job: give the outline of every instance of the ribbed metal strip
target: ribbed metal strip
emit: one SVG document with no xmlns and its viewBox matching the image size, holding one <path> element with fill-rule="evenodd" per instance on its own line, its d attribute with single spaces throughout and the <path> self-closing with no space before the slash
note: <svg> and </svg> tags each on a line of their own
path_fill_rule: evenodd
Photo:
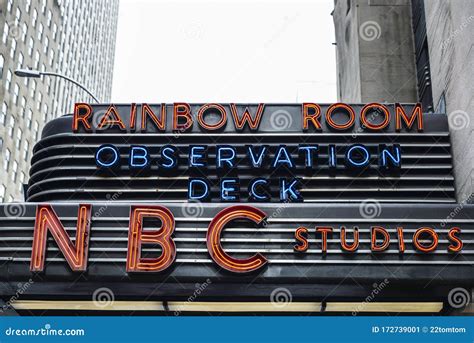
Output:
<svg viewBox="0 0 474 343">
<path fill-rule="evenodd" d="M 240 164 L 237 172 L 231 172 L 227 176 L 239 177 L 241 184 L 240 198 L 245 202 L 248 194 L 247 188 L 250 180 L 256 176 L 273 178 L 274 182 L 279 177 L 298 177 L 301 181 L 301 193 L 307 203 L 334 202 L 355 202 L 370 198 L 385 202 L 415 202 L 419 201 L 451 203 L 455 201 L 454 181 L 452 175 L 452 158 L 448 132 L 354 132 L 320 132 L 310 133 L 276 132 L 238 133 L 234 132 L 212 133 L 156 133 L 152 134 L 108 133 L 81 134 L 65 133 L 52 134 L 43 139 L 34 147 L 28 195 L 28 201 L 64 200 L 69 201 L 106 200 L 108 195 L 119 192 L 121 201 L 185 201 L 187 197 L 187 185 L 189 177 L 207 177 L 212 185 L 217 185 L 222 173 L 216 171 L 214 149 L 217 144 L 230 144 L 237 149 L 238 159 L 246 159 L 245 145 L 270 145 L 271 157 L 279 145 L 284 144 L 294 151 L 299 144 L 317 144 L 321 146 L 316 167 L 312 174 L 300 167 L 285 173 L 267 169 L 259 170 Z M 338 157 L 342 169 L 335 172 L 330 171 L 325 162 L 328 158 L 325 148 L 328 144 L 335 144 L 341 147 L 355 143 L 365 144 L 374 157 L 379 144 L 400 144 L 402 149 L 402 167 L 399 175 L 383 175 L 378 171 L 375 159 L 368 169 L 356 175 L 342 168 L 343 153 L 339 152 Z M 128 149 L 131 144 L 145 145 L 149 148 L 152 160 L 157 158 L 160 147 L 166 144 L 173 144 L 180 149 L 180 161 L 174 174 L 162 174 L 154 163 L 148 171 L 140 171 L 133 176 L 127 166 Z M 97 169 L 94 158 L 95 151 L 101 144 L 115 144 L 121 151 L 123 165 L 112 173 L 105 173 Z M 209 146 L 208 169 L 195 171 L 187 168 L 186 155 L 191 144 L 205 144 Z M 273 182 L 270 186 L 271 201 L 279 202 L 278 185 Z M 294 153 L 293 157 L 298 166 L 302 164 L 303 158 Z M 213 202 L 218 200 L 219 195 L 216 189 L 211 192 Z"/>
</svg>

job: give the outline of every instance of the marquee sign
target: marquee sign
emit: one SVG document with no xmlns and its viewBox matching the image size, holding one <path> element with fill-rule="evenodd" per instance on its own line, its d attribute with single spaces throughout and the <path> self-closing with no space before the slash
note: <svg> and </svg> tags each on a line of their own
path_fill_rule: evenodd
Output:
<svg viewBox="0 0 474 343">
<path fill-rule="evenodd" d="M 20 216 L 1 216 L 0 261 L 4 261 L 9 280 L 37 277 L 51 281 L 73 282 L 79 274 L 85 276 L 84 286 L 98 282 L 113 285 L 126 276 L 128 285 L 140 285 L 118 293 L 143 296 L 149 282 L 163 281 L 160 296 L 176 298 L 184 295 L 166 286 L 171 282 L 193 284 L 201 278 L 216 280 L 212 287 L 223 287 L 218 293 L 225 298 L 261 296 L 258 284 L 338 283 L 351 274 L 351 279 L 363 284 L 390 274 L 403 284 L 432 278 L 435 282 L 471 282 L 474 230 L 474 209 L 468 205 L 459 206 L 455 203 L 449 135 L 445 115 L 424 113 L 419 104 L 237 104 L 92 104 L 78 103 L 71 114 L 54 120 L 45 127 L 41 141 L 35 146 L 26 203 L 21 205 Z M 250 280 L 254 280 L 247 293 L 229 291 Z M 39 282 L 30 292 L 41 295 L 44 290 Z M 302 286 L 300 296 L 310 296 L 305 292 Z M 11 213 L 6 204 L 4 213 Z M 64 284 L 57 291 L 64 292 Z"/>
</svg>

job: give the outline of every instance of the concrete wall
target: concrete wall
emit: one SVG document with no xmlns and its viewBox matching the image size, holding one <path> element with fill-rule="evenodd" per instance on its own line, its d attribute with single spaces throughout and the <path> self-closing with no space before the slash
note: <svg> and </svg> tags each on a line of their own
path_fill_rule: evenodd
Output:
<svg viewBox="0 0 474 343">
<path fill-rule="evenodd" d="M 414 49 L 411 21 L 411 4 L 409 0 L 336 0 L 333 16 L 335 25 L 337 48 L 338 82 L 338 97 L 340 101 L 349 102 L 416 102 L 417 96 Z"/>
<path fill-rule="evenodd" d="M 446 110 L 449 120 L 452 144 L 457 193 L 459 202 L 466 201 L 473 202 L 474 184 L 473 179 L 474 159 L 473 138 L 474 116 L 474 0 L 424 0 L 426 18 L 427 34 L 430 58 L 433 98 L 435 109 L 444 95 L 446 104 Z"/>
</svg>

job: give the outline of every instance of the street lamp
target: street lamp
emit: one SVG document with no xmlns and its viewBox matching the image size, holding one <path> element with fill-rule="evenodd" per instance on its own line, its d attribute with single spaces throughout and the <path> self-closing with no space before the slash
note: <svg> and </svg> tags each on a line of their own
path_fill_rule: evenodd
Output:
<svg viewBox="0 0 474 343">
<path fill-rule="evenodd" d="M 15 70 L 14 74 L 19 77 L 25 77 L 38 78 L 42 76 L 52 76 L 62 78 L 76 85 L 82 89 L 89 95 L 98 103 L 100 103 L 100 101 L 84 86 L 75 80 L 64 75 L 58 73 L 50 72 L 42 72 L 37 70 L 29 69 L 18 69 L 16 70 Z"/>
</svg>

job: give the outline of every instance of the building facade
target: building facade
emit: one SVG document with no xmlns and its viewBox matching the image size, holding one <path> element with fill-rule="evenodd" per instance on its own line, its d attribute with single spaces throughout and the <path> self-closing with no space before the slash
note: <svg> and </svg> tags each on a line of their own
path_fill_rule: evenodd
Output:
<svg viewBox="0 0 474 343">
<path fill-rule="evenodd" d="M 60 73 L 76 80 L 85 86 L 102 101 L 110 100 L 113 70 L 118 12 L 118 0 L 103 1 L 19 0 L 2 0 L 0 4 L 0 30 L 2 30 L 0 50 L 0 134 L 2 154 L 2 172 L 0 178 L 0 201 L 22 200 L 23 196 L 23 184 L 27 182 L 29 166 L 33 147 L 39 138 L 44 124 L 48 121 L 71 111 L 75 102 L 93 101 L 85 92 L 70 82 L 55 77 L 29 78 L 20 78 L 14 75 L 15 69 L 24 68 Z"/>
<path fill-rule="evenodd" d="M 425 112 L 444 113 L 448 116 L 452 143 L 453 166 L 456 183 L 457 200 L 461 203 L 467 202 L 472 203 L 474 191 L 473 172 L 474 151 L 471 147 L 473 142 L 474 85 L 472 80 L 474 76 L 474 2 L 467 0 L 336 0 L 333 14 L 336 32 L 338 79 L 338 96 L 341 101 L 364 102 L 378 101 L 385 102 L 410 102 L 417 101 L 422 103 Z"/>
</svg>

